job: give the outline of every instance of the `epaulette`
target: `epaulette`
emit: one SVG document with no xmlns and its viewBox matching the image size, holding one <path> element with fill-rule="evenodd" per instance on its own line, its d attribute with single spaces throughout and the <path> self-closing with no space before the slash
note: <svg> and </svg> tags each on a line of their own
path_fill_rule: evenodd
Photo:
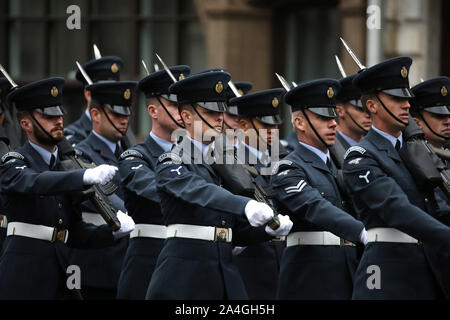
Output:
<svg viewBox="0 0 450 320">
<path fill-rule="evenodd" d="M 128 149 L 121 154 L 119 158 L 121 160 L 123 160 L 127 158 L 134 157 L 141 158 L 141 160 L 144 156 L 138 151 L 133 149 Z"/>
<path fill-rule="evenodd" d="M 349 148 L 346 152 L 344 156 L 344 159 L 346 159 L 349 154 L 354 151 L 361 153 L 359 154 L 364 154 L 366 151 L 367 150 L 362 147 L 358 146 L 353 146 Z"/>
<path fill-rule="evenodd" d="M 273 175 L 277 174 L 280 167 L 280 166 L 284 165 L 288 165 L 288 166 L 292 165 L 293 162 L 289 160 L 281 160 L 276 163 L 275 164 L 272 170 L 272 175 Z"/>
<path fill-rule="evenodd" d="M 24 160 L 24 156 L 21 154 L 17 152 L 13 151 L 11 151 L 2 156 L 1 161 L 3 163 L 4 163 L 12 159 Z"/>
<path fill-rule="evenodd" d="M 170 160 L 171 161 L 176 164 L 181 164 L 182 162 L 182 161 L 181 157 L 174 153 L 170 152 L 166 153 L 165 153 L 160 156 L 159 155 L 158 161 L 159 163 L 163 163 Z"/>
</svg>

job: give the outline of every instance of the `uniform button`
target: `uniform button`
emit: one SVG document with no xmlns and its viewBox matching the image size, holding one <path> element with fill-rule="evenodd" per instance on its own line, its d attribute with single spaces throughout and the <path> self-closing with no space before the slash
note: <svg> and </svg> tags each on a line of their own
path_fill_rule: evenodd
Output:
<svg viewBox="0 0 450 320">
<path fill-rule="evenodd" d="M 64 222 L 63 221 L 62 219 L 59 219 L 58 222 L 60 225 Z"/>
<path fill-rule="evenodd" d="M 321 195 L 324 196 L 326 194 L 323 192 L 321 192 Z"/>
<path fill-rule="evenodd" d="M 58 208 L 62 209 L 60 208 L 62 208 L 62 203 L 58 203 Z"/>
<path fill-rule="evenodd" d="M 221 224 L 222 222 L 222 226 L 225 226 L 226 225 L 226 221 L 224 220 L 222 220 Z"/>
<path fill-rule="evenodd" d="M 425 203 L 428 203 L 429 199 L 428 201 L 428 198 L 426 198 L 424 199 Z"/>
</svg>

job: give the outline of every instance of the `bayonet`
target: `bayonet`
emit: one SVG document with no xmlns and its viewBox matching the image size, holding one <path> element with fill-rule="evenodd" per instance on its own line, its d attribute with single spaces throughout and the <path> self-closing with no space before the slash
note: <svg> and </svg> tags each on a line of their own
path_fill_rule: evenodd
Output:
<svg viewBox="0 0 450 320">
<path fill-rule="evenodd" d="M 275 73 L 282 85 L 286 91 L 289 91 L 291 88 L 289 84 L 282 76 L 277 73 Z"/>
<path fill-rule="evenodd" d="M 147 73 L 148 76 L 150 74 L 148 69 L 144 60 L 142 60 L 142 62 L 143 66 Z"/>
<path fill-rule="evenodd" d="M 340 36 L 340 39 L 348 52 L 358 66 L 361 70 L 366 68 L 360 61 L 356 56 L 352 50 L 342 38 Z"/>
<path fill-rule="evenodd" d="M 240 97 L 242 96 L 237 89 L 232 81 L 230 80 L 228 83 L 228 84 L 235 95 L 236 97 Z"/>
<path fill-rule="evenodd" d="M 95 43 L 93 46 L 95 59 L 100 59 L 102 57 L 100 52 L 97 46 L 96 45 Z"/>
<path fill-rule="evenodd" d="M 93 82 L 82 66 L 80 64 L 77 60 L 76 62 L 77 66 L 80 71 L 88 84 L 91 85 L 93 84 Z"/>
<path fill-rule="evenodd" d="M 347 77 L 346 76 L 345 70 L 344 69 L 342 65 L 340 60 L 336 54 L 335 56 L 336 62 L 340 72 L 343 78 Z"/>
<path fill-rule="evenodd" d="M 175 84 L 177 82 L 176 78 L 174 76 L 163 60 L 161 59 L 157 53 L 155 53 L 157 57 L 163 66 L 166 71 L 169 75 Z"/>
<path fill-rule="evenodd" d="M 0 70 L 8 81 L 9 81 L 12 86 L 13 89 L 18 87 L 18 86 L 10 76 L 8 73 L 0 63 Z"/>
</svg>

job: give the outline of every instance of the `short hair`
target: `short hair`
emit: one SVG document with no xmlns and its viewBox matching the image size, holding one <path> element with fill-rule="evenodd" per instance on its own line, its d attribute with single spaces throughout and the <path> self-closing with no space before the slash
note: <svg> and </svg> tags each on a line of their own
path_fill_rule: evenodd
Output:
<svg viewBox="0 0 450 320">
<path fill-rule="evenodd" d="M 18 121 L 22 120 L 24 118 L 29 116 L 29 112 L 27 111 L 17 111 L 16 114 Z"/>
<path fill-rule="evenodd" d="M 369 114 L 370 116 L 371 114 L 366 105 L 367 101 L 370 99 L 375 100 L 377 96 L 376 93 L 370 93 L 368 94 L 363 94 L 360 99 L 363 107 L 363 110 Z"/>
</svg>

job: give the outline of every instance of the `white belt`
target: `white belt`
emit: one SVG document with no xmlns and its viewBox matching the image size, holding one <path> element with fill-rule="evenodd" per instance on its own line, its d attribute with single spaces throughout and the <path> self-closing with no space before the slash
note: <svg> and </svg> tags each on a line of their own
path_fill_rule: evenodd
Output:
<svg viewBox="0 0 450 320">
<path fill-rule="evenodd" d="M 66 243 L 68 238 L 69 230 L 59 230 L 59 229 L 42 225 L 37 225 L 19 222 L 9 222 L 7 228 L 7 236 L 13 236 L 11 235 L 21 236 L 53 242 L 57 241 L 59 242 Z"/>
<path fill-rule="evenodd" d="M 394 228 L 375 228 L 367 230 L 367 234 L 368 242 L 387 242 L 408 243 L 419 243 L 418 240 Z"/>
<path fill-rule="evenodd" d="M 182 224 L 174 224 L 167 227 L 167 238 L 173 237 L 177 237 L 195 239 L 211 241 L 218 242 L 231 242 L 232 238 L 232 230 L 228 228 L 224 228 L 207 226 L 190 225 Z"/>
<path fill-rule="evenodd" d="M 330 232 L 324 231 L 319 231 L 317 232 L 295 232 L 287 236 L 286 245 L 287 247 L 299 245 L 339 245 L 337 246 L 344 245 L 354 245 L 354 244 L 343 239 L 342 239 Z"/>
<path fill-rule="evenodd" d="M 97 226 L 102 226 L 100 225 L 106 224 L 106 222 L 101 215 L 101 214 L 98 213 L 82 212 L 82 217 L 83 221 L 89 223 L 93 224 Z"/>
<path fill-rule="evenodd" d="M 162 239 L 166 239 L 167 229 L 167 227 L 162 225 L 148 224 L 136 224 L 134 229 L 130 234 L 130 238 L 140 237 L 144 237 Z"/>
</svg>

